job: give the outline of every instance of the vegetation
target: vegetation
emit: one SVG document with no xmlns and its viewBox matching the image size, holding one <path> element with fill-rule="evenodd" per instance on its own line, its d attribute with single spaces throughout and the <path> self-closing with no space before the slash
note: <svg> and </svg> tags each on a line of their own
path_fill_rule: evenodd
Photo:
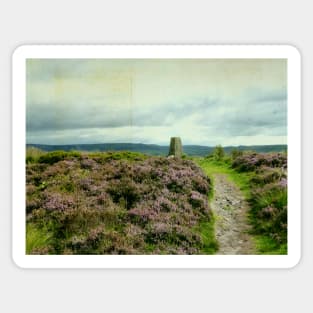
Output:
<svg viewBox="0 0 313 313">
<path fill-rule="evenodd" d="M 26 163 L 34 163 L 38 162 L 39 157 L 46 153 L 45 152 L 35 147 L 29 146 L 31 147 L 27 147 L 26 154 Z"/>
<path fill-rule="evenodd" d="M 219 173 L 227 174 L 229 178 L 239 186 L 245 195 L 251 206 L 249 214 L 250 221 L 253 227 L 257 247 L 260 253 L 265 254 L 287 254 L 287 153 L 266 153 L 244 152 L 238 151 L 231 153 L 231 156 L 222 156 L 221 147 L 217 147 L 214 153 L 204 158 L 198 158 L 194 160 L 201 166 L 208 176 L 212 178 L 214 174 Z"/>
<path fill-rule="evenodd" d="M 211 189 L 211 182 L 198 166 L 190 160 L 160 157 L 149 157 L 140 153 L 129 152 L 85 153 L 58 151 L 45 153 L 41 152 L 30 158 L 32 151 L 27 151 L 26 178 L 27 201 L 26 206 L 27 221 L 26 236 L 26 253 L 31 254 L 213 254 L 218 249 L 214 234 L 214 220 L 208 204 L 208 195 Z"/>
<path fill-rule="evenodd" d="M 59 150 L 66 151 L 78 151 L 93 152 L 124 151 L 138 152 L 143 153 L 148 155 L 163 156 L 167 156 L 169 152 L 169 147 L 152 144 L 121 143 L 105 143 L 101 144 L 87 144 L 65 145 L 51 145 L 29 144 L 26 146 L 31 147 L 35 147 L 47 152 L 55 151 Z M 231 146 L 227 147 L 223 147 L 225 154 L 230 154 L 232 150 L 244 151 L 251 150 L 255 151 L 259 153 L 272 152 L 278 152 L 283 151 L 287 149 L 287 145 L 265 145 L 261 146 L 240 146 L 235 148 Z M 213 153 L 214 147 L 194 145 L 183 145 L 183 151 L 189 156 L 200 156 L 204 157 L 207 155 Z"/>
<path fill-rule="evenodd" d="M 212 156 L 215 161 L 222 161 L 224 159 L 225 155 L 224 149 L 223 149 L 221 145 L 219 145 L 215 147 L 213 151 Z"/>
<path fill-rule="evenodd" d="M 184 154 L 182 159 L 150 156 L 141 153 L 128 151 L 104 152 L 96 152 L 58 151 L 44 152 L 38 148 L 28 147 L 26 157 L 26 191 L 27 195 L 26 210 L 27 219 L 26 236 L 26 253 L 31 254 L 214 254 L 218 248 L 214 230 L 214 217 L 207 201 L 215 197 L 212 186 L 214 174 L 223 173 L 231 180 L 240 187 L 251 207 L 249 215 L 257 248 L 261 254 L 287 254 L 287 153 L 258 153 L 234 149 L 227 154 L 222 146 L 217 146 L 207 157 L 192 157 Z"/>
</svg>

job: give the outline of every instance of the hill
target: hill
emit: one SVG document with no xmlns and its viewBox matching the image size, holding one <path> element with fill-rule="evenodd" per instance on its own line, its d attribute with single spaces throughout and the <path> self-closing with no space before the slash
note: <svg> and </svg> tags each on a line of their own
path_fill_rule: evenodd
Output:
<svg viewBox="0 0 313 313">
<path fill-rule="evenodd" d="M 130 143 L 104 143 L 102 144 L 90 144 L 56 145 L 28 144 L 27 143 L 27 147 L 33 146 L 40 149 L 44 151 L 54 151 L 56 150 L 71 151 L 75 150 L 76 151 L 99 152 L 110 151 L 125 151 L 140 152 L 149 155 L 167 156 L 169 148 L 168 146 L 164 146 L 152 144 Z M 238 149 L 244 151 L 254 151 L 259 153 L 274 152 L 279 152 L 287 150 L 287 145 L 256 145 L 252 146 L 230 146 L 224 147 L 225 152 L 228 153 L 234 149 Z M 209 154 L 213 151 L 214 147 L 205 146 L 199 145 L 184 145 L 183 148 L 184 153 L 190 156 L 205 156 Z"/>
</svg>

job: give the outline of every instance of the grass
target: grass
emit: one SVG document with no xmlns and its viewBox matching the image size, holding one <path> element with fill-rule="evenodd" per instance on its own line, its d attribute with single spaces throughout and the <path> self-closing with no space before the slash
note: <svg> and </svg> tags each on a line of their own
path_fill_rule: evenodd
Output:
<svg viewBox="0 0 313 313">
<path fill-rule="evenodd" d="M 270 255 L 285 255 L 289 252 L 287 250 L 287 246 L 286 242 L 285 244 L 278 245 L 276 241 L 272 239 L 267 236 L 262 235 L 258 235 L 254 237 L 256 247 L 261 254 Z"/>
<path fill-rule="evenodd" d="M 215 218 L 213 214 L 212 215 L 211 220 L 207 222 L 201 222 L 198 227 L 197 229 L 200 234 L 202 241 L 203 245 L 201 249 L 201 253 L 204 254 L 215 254 L 217 250 L 218 251 L 219 247 L 218 242 L 216 239 L 215 232 Z"/>
<path fill-rule="evenodd" d="M 204 171 L 212 181 L 214 186 L 214 174 L 223 174 L 227 175 L 228 179 L 237 185 L 243 193 L 247 199 L 251 198 L 250 197 L 250 179 L 256 175 L 250 172 L 246 173 L 239 173 L 235 170 L 231 168 L 229 163 L 222 161 L 217 161 L 205 158 L 194 158 L 194 160 Z M 211 201 L 214 196 L 214 190 L 209 196 Z"/>
<path fill-rule="evenodd" d="M 45 152 L 37 148 L 33 147 L 27 147 L 26 152 L 26 162 L 27 164 L 32 163 L 36 163 L 41 156 L 45 154 Z"/>
<path fill-rule="evenodd" d="M 102 162 L 104 162 L 112 160 L 126 160 L 132 162 L 138 161 L 142 161 L 148 158 L 148 156 L 142 153 L 129 151 L 117 151 L 115 152 L 110 151 L 106 152 L 101 152 L 85 153 L 91 158 L 95 158 Z"/>
<path fill-rule="evenodd" d="M 26 253 L 29 254 L 33 251 L 39 251 L 43 249 L 48 245 L 51 238 L 51 233 L 45 228 L 40 228 L 36 227 L 33 223 L 27 223 L 26 228 L 26 234 L 27 232 L 26 240 Z"/>
</svg>

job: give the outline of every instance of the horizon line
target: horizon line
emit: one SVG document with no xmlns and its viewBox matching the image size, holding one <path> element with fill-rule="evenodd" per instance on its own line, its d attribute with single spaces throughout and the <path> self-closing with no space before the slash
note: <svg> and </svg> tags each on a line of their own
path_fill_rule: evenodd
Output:
<svg viewBox="0 0 313 313">
<path fill-rule="evenodd" d="M 165 147 L 169 146 L 169 143 L 168 145 L 164 144 L 165 145 L 161 144 L 141 143 L 121 142 L 105 142 L 101 143 L 79 143 L 59 144 L 52 144 L 32 143 L 26 143 L 26 145 L 34 145 L 55 146 L 64 146 L 85 145 L 94 145 L 113 144 L 119 144 L 140 145 L 151 145 Z M 224 147 L 240 147 L 261 146 L 286 146 L 289 144 L 280 143 L 278 144 L 258 144 L 252 145 L 254 144 L 248 145 L 222 145 L 221 144 L 215 145 L 209 145 L 189 144 L 184 144 L 181 146 L 194 146 L 211 147 L 215 147 L 220 145 Z"/>
</svg>

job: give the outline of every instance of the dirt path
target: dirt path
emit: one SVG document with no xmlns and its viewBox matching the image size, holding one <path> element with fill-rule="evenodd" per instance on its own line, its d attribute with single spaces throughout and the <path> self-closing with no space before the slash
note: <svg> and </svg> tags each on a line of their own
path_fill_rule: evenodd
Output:
<svg viewBox="0 0 313 313">
<path fill-rule="evenodd" d="M 251 237 L 248 233 L 249 227 L 246 215 L 248 208 L 248 203 L 244 200 L 244 196 L 238 187 L 228 180 L 226 175 L 220 174 L 214 174 L 214 198 L 211 203 L 211 207 L 214 212 L 216 219 L 215 229 L 216 233 L 216 237 L 219 243 L 220 248 L 217 254 L 224 255 L 236 255 L 257 254 Z"/>
</svg>

